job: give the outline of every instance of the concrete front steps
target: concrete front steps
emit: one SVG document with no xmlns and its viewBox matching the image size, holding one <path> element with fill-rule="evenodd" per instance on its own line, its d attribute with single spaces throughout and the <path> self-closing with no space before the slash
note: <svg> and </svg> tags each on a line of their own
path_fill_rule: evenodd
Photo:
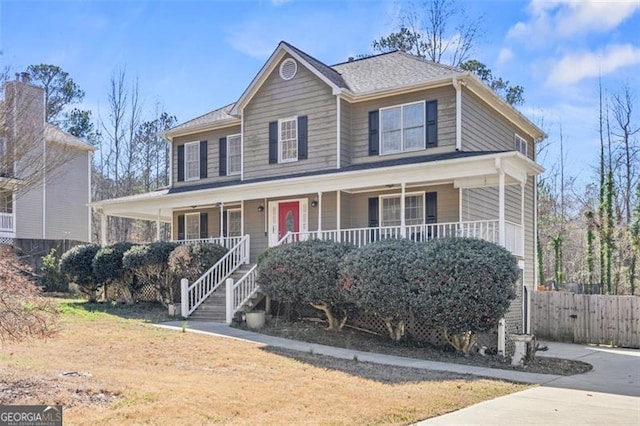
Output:
<svg viewBox="0 0 640 426">
<path fill-rule="evenodd" d="M 226 322 L 226 286 L 223 282 L 188 318 L 190 320 L 201 321 Z M 236 282 L 246 274 L 254 265 L 252 263 L 247 265 L 243 265 L 230 276 Z"/>
</svg>

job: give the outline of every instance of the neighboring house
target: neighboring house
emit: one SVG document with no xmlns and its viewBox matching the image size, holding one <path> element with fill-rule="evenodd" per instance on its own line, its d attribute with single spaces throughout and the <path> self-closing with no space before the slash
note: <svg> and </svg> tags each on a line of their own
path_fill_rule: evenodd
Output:
<svg viewBox="0 0 640 426">
<path fill-rule="evenodd" d="M 311 237 L 363 244 L 382 238 L 401 237 L 423 240 L 453 235 L 483 238 L 507 247 L 519 260 L 523 281 L 507 321 L 507 331 L 521 333 L 529 329 L 529 293 L 535 287 L 535 244 L 536 176 L 543 170 L 535 161 L 535 142 L 546 135 L 472 74 L 397 51 L 329 66 L 283 41 L 236 102 L 179 125 L 164 133 L 171 145 L 172 175 L 170 188 L 148 194 L 96 202 L 94 208 L 104 215 L 171 222 L 174 240 L 213 238 L 230 246 L 248 236 L 241 259 L 252 264 L 266 248 L 284 242 Z M 204 297 L 193 296 L 195 287 L 189 286 L 186 314 L 190 314 Z M 234 295 L 233 311 L 247 298 Z M 241 281 L 243 286 L 253 279 L 251 271 Z M 220 277 L 227 277 L 233 271 L 223 271 Z"/>
<path fill-rule="evenodd" d="M 91 160 L 94 147 L 50 124 L 45 123 L 45 104 L 44 89 L 30 84 L 28 73 L 24 73 L 16 80 L 5 83 L 4 92 L 5 98 L 1 107 L 3 127 L 0 136 L 0 221 L 0 243 L 14 244 L 18 247 L 50 247 L 61 241 L 90 242 Z M 37 155 L 9 155 L 16 150 L 42 151 Z M 29 165 L 18 165 L 11 162 L 15 157 Z M 39 177 L 34 182 L 30 182 L 27 172 Z"/>
</svg>

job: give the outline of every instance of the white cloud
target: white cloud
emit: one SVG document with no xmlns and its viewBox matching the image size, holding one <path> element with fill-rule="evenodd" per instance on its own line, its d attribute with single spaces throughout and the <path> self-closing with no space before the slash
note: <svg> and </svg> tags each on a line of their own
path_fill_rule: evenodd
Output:
<svg viewBox="0 0 640 426">
<path fill-rule="evenodd" d="M 568 38 L 583 33 L 602 33 L 614 29 L 625 20 L 640 10 L 640 2 L 636 0 L 618 0 L 614 1 L 590 0 L 585 1 L 565 0 L 532 0 L 527 8 L 531 16 L 529 21 L 516 23 L 508 32 L 509 37 L 526 39 L 531 42 L 540 42 L 545 38 L 548 42 L 549 37 Z"/>
<path fill-rule="evenodd" d="M 501 65 L 508 62 L 509 61 L 513 58 L 513 53 L 511 49 L 507 48 L 502 48 L 499 53 L 497 59 L 497 65 Z"/>
<path fill-rule="evenodd" d="M 612 45 L 601 51 L 597 52 L 586 52 L 567 55 L 551 66 L 551 70 L 547 79 L 547 83 L 551 85 L 559 85 L 576 83 L 586 78 L 596 77 L 600 75 L 604 76 L 624 67 L 640 64 L 640 48 L 629 44 L 623 45 Z"/>
</svg>

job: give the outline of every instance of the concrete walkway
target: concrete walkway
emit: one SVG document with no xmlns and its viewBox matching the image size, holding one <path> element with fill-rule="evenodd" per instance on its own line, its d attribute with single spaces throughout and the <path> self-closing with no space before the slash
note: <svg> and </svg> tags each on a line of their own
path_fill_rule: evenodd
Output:
<svg viewBox="0 0 640 426">
<path fill-rule="evenodd" d="M 242 340 L 259 344 L 326 355 L 344 359 L 353 359 L 355 355 L 358 360 L 382 364 L 450 372 L 541 385 L 541 386 L 474 405 L 446 415 L 420 422 L 419 425 L 521 425 L 640 425 L 640 354 L 640 350 L 604 348 L 582 345 L 548 342 L 549 350 L 536 355 L 585 361 L 593 365 L 593 370 L 582 375 L 570 376 L 549 375 L 422 360 L 353 350 L 303 342 L 236 329 L 220 323 L 188 321 L 186 325 L 188 331 Z M 182 329 L 183 321 L 174 321 L 157 325 L 164 328 Z"/>
</svg>

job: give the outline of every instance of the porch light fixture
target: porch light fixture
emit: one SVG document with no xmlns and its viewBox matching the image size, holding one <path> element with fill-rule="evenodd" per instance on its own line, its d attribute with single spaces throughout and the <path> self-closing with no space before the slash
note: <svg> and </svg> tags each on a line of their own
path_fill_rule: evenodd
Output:
<svg viewBox="0 0 640 426">
<path fill-rule="evenodd" d="M 318 202 L 317 200 L 313 200 L 310 205 L 314 208 L 318 206 Z"/>
<path fill-rule="evenodd" d="M 262 205 L 260 205 L 257 207 L 257 211 L 260 213 L 262 213 L 264 210 L 264 206 Z"/>
</svg>

